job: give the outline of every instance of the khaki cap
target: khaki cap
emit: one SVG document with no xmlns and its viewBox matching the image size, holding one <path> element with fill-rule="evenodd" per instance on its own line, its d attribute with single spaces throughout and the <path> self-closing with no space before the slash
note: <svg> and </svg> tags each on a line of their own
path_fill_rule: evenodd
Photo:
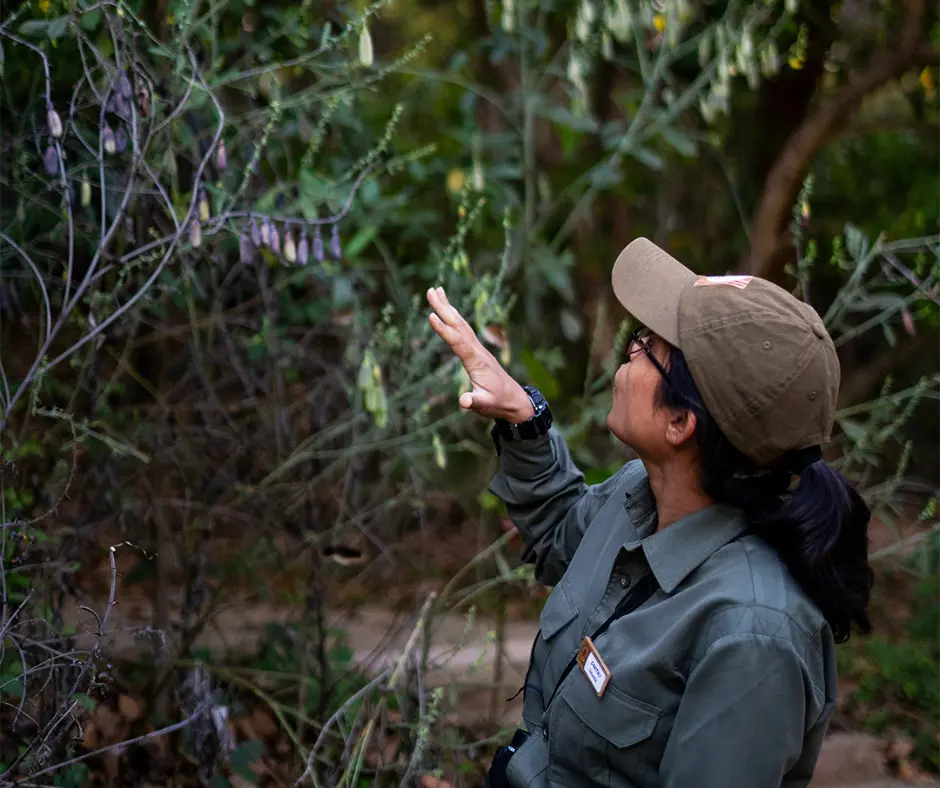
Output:
<svg viewBox="0 0 940 788">
<path fill-rule="evenodd" d="M 646 238 L 637 238 L 620 253 L 612 271 L 612 286 L 617 299 L 638 321 L 682 351 L 705 406 L 729 441 L 759 466 L 768 466 L 787 452 L 827 443 L 831 435 L 840 381 L 840 366 L 835 347 L 820 317 L 813 308 L 767 280 L 743 275 L 711 277 L 698 276 Z"/>
</svg>

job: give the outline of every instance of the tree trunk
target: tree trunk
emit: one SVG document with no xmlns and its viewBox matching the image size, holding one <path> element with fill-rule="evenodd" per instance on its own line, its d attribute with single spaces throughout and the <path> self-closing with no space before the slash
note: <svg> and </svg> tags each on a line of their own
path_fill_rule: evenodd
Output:
<svg viewBox="0 0 940 788">
<path fill-rule="evenodd" d="M 924 25 L 924 0 L 907 0 L 905 21 L 900 35 L 895 43 L 877 54 L 868 68 L 853 75 L 846 85 L 804 120 L 790 136 L 767 177 L 752 225 L 751 248 L 749 270 L 755 275 L 780 282 L 789 252 L 787 229 L 792 210 L 813 157 L 843 126 L 867 95 L 901 75 L 927 55 L 921 42 Z"/>
</svg>

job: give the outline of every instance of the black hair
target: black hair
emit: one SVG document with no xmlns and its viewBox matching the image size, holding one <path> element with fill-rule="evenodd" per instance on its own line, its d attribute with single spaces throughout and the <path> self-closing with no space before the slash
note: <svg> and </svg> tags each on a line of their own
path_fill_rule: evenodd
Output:
<svg viewBox="0 0 940 788">
<path fill-rule="evenodd" d="M 659 394 L 660 403 L 666 407 L 691 410 L 697 418 L 695 436 L 700 449 L 703 491 L 714 501 L 742 508 L 753 530 L 779 553 L 792 575 L 825 616 L 837 643 L 847 642 L 854 626 L 865 635 L 872 631 L 867 611 L 874 577 L 868 561 L 868 525 L 871 512 L 857 491 L 839 472 L 820 459 L 801 469 L 798 452 L 790 452 L 769 467 L 761 467 L 747 457 L 726 438 L 704 405 L 682 352 L 671 346 L 667 366 L 669 378 L 663 378 Z M 791 484 L 797 474 L 800 478 L 794 490 Z"/>
</svg>

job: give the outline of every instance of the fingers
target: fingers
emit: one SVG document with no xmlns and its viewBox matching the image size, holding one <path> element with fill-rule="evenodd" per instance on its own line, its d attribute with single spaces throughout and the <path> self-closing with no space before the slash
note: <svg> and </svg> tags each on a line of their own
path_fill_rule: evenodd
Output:
<svg viewBox="0 0 940 788">
<path fill-rule="evenodd" d="M 434 331 L 449 345 L 456 351 L 455 344 L 460 343 L 462 337 L 460 332 L 446 324 L 436 313 L 432 313 L 429 317 L 429 321 Z"/>
<path fill-rule="evenodd" d="M 427 295 L 429 302 L 439 317 L 448 325 L 455 329 L 461 329 L 469 328 L 469 326 L 457 310 L 449 302 L 443 287 L 438 287 L 429 289 Z"/>
</svg>

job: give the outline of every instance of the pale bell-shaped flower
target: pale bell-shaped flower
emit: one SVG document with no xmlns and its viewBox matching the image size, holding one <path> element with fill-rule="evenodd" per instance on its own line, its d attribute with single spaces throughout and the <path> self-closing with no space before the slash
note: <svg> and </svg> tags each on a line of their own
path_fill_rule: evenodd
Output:
<svg viewBox="0 0 940 788">
<path fill-rule="evenodd" d="M 367 25 L 363 23 L 360 33 L 358 44 L 359 58 L 361 64 L 366 67 L 372 66 L 374 61 L 374 55 L 372 38 Z"/>
<path fill-rule="evenodd" d="M 116 151 L 116 140 L 112 129 L 107 125 L 105 125 L 102 131 L 102 143 L 105 153 L 112 156 Z"/>
<path fill-rule="evenodd" d="M 515 13 L 514 0 L 503 0 L 502 4 L 501 21 L 501 27 L 505 32 L 510 33 L 515 29 Z"/>
<path fill-rule="evenodd" d="M 63 134 L 63 126 L 61 118 L 55 109 L 50 104 L 47 111 L 47 123 L 50 135 L 55 139 L 60 139 Z"/>
<path fill-rule="evenodd" d="M 295 263 L 297 260 L 297 250 L 292 231 L 288 229 L 285 233 L 283 247 L 283 255 L 286 261 L 291 264 Z"/>
<path fill-rule="evenodd" d="M 709 30 L 705 30 L 701 35 L 698 47 L 698 61 L 700 68 L 705 68 L 711 57 L 711 44 L 712 42 L 710 32 Z"/>
<path fill-rule="evenodd" d="M 334 260 L 339 260 L 342 258 L 342 249 L 337 224 L 333 223 L 332 228 L 330 246 L 330 253 Z"/>
<path fill-rule="evenodd" d="M 323 262 L 325 258 L 323 241 L 321 231 L 319 226 L 316 226 L 313 242 L 313 256 L 316 262 Z"/>
<path fill-rule="evenodd" d="M 55 146 L 49 145 L 45 151 L 44 160 L 44 166 L 46 174 L 51 177 L 55 176 L 59 171 L 59 158 Z"/>
</svg>

